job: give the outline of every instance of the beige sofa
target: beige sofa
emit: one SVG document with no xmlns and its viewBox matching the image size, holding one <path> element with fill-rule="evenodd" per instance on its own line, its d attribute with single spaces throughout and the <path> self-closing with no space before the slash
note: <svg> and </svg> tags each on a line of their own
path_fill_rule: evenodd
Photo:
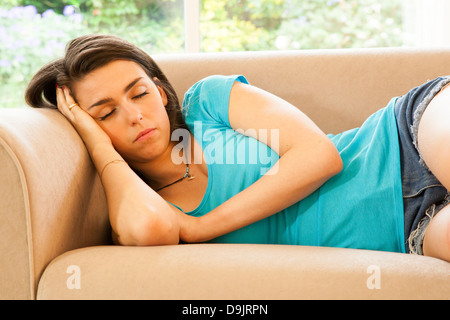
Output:
<svg viewBox="0 0 450 320">
<path fill-rule="evenodd" d="M 24 107 L 15 109 L 0 109 L 0 253 L 0 299 L 9 299 L 450 299 L 450 264 L 433 258 L 392 253 L 348 249 L 242 244 L 200 244 L 158 247 L 112 247 L 104 193 L 100 181 L 81 140 L 65 118 L 55 110 L 38 110 Z M 243 74 L 253 84 L 280 96 L 302 109 L 328 134 L 359 126 L 373 111 L 385 106 L 391 97 L 404 94 L 411 88 L 437 76 L 450 74 L 450 50 L 371 49 L 367 50 L 341 50 L 179 55 L 154 57 L 177 89 L 181 99 L 188 87 L 201 78 L 213 74 Z"/>
</svg>

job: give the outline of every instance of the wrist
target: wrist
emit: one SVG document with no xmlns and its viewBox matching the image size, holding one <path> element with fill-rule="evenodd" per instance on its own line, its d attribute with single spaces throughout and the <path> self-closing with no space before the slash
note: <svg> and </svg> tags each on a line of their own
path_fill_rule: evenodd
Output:
<svg viewBox="0 0 450 320">
<path fill-rule="evenodd" d="M 201 224 L 202 220 L 201 217 L 196 217 L 190 216 L 184 213 L 180 213 L 179 220 L 179 234 L 180 238 L 183 242 L 190 243 L 197 243 L 202 241 L 200 233 L 202 229 Z"/>
<path fill-rule="evenodd" d="M 87 147 L 89 153 L 94 159 L 98 159 L 105 158 L 109 160 L 113 160 L 109 158 L 112 156 L 110 155 L 114 156 L 118 154 L 118 153 L 113 146 L 112 143 L 106 142 L 97 142 L 99 143 L 92 144 L 88 146 Z"/>
<path fill-rule="evenodd" d="M 93 162 L 99 173 L 103 171 L 106 166 L 110 163 L 114 161 L 122 161 L 124 160 L 111 144 L 106 143 L 102 144 L 97 144 L 88 149 L 90 155 Z"/>
<path fill-rule="evenodd" d="M 112 153 L 117 153 L 117 152 L 112 144 L 111 140 L 97 139 L 96 140 L 92 139 L 87 140 L 83 139 L 83 140 L 88 151 L 91 156 L 95 158 L 99 158 L 103 156 L 106 156 Z"/>
</svg>

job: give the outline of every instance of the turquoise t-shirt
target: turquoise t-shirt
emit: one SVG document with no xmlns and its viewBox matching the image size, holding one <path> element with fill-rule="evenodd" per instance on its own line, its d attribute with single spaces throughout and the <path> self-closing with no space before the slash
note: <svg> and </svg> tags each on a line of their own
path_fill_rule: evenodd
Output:
<svg viewBox="0 0 450 320">
<path fill-rule="evenodd" d="M 399 147 L 393 99 L 388 106 L 375 113 L 359 128 L 336 135 L 328 135 L 339 151 L 344 163 L 344 168 L 341 173 L 328 180 L 322 187 L 305 199 L 267 218 L 235 231 L 212 240 L 211 242 L 303 245 L 354 248 L 399 252 L 405 252 L 404 239 L 404 226 Z M 232 129 L 229 123 L 228 112 L 230 92 L 235 81 L 248 83 L 244 76 L 211 76 L 200 81 L 190 88 L 185 96 L 182 109 L 186 123 L 203 150 L 208 170 L 208 182 L 207 189 L 200 205 L 194 210 L 186 213 L 193 216 L 201 216 L 209 212 L 256 181 L 278 161 L 279 155 L 266 145 L 253 138 L 244 135 Z M 239 214 L 246 214 L 244 210 Z"/>
</svg>

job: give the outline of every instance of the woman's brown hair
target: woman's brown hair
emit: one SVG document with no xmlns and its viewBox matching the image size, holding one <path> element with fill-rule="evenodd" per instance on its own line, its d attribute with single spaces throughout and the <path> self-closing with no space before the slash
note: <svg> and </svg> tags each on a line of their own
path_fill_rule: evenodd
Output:
<svg viewBox="0 0 450 320">
<path fill-rule="evenodd" d="M 41 68 L 34 76 L 29 83 L 25 93 L 25 100 L 30 106 L 40 108 L 57 108 L 56 93 L 56 85 L 61 86 L 65 86 L 71 89 L 73 82 L 78 81 L 94 70 L 116 60 L 126 60 L 133 61 L 139 64 L 151 80 L 155 77 L 159 80 L 155 83 L 162 87 L 167 95 L 168 101 L 166 108 L 170 122 L 171 132 L 176 129 L 181 128 L 187 128 L 181 114 L 179 102 L 175 91 L 162 71 L 152 58 L 145 52 L 136 46 L 125 40 L 115 36 L 109 35 L 94 35 L 82 36 L 74 39 L 67 44 L 65 57 L 50 63 Z"/>
</svg>

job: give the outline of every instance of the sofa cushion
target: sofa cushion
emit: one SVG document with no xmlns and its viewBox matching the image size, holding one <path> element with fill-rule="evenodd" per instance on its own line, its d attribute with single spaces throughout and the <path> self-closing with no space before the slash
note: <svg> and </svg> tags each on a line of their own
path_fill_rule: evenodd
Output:
<svg viewBox="0 0 450 320">
<path fill-rule="evenodd" d="M 107 246 L 86 248 L 68 252 L 54 260 L 47 268 L 39 284 L 37 299 L 155 299 L 222 300 L 307 299 L 436 299 L 450 297 L 450 287 L 448 283 L 450 264 L 440 260 L 427 257 L 393 253 L 337 248 L 267 245 L 225 244 L 198 244 L 192 245 L 149 247 L 129 247 Z"/>
</svg>

